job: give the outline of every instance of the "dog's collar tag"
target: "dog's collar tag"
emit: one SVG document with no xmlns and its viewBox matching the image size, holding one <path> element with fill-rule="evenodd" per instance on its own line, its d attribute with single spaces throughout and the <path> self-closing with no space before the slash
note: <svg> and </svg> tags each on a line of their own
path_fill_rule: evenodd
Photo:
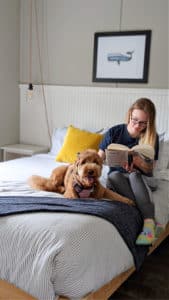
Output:
<svg viewBox="0 0 169 300">
<path fill-rule="evenodd" d="M 77 183 L 75 183 L 74 186 L 75 191 L 77 192 L 80 198 L 88 198 L 93 191 L 94 191 L 94 187 L 89 188 L 85 188 L 81 185 Z"/>
<path fill-rule="evenodd" d="M 93 187 L 90 189 L 84 189 L 80 192 L 78 193 L 80 198 L 89 198 L 94 189 Z"/>
</svg>

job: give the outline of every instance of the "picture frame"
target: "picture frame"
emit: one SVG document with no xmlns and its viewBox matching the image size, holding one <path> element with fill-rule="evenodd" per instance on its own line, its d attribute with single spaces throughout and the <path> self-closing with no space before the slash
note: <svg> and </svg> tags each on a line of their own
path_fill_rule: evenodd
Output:
<svg viewBox="0 0 169 300">
<path fill-rule="evenodd" d="M 149 60 L 150 56 L 151 30 L 141 30 L 137 31 L 131 31 L 109 32 L 96 32 L 94 36 L 93 66 L 93 82 L 113 82 L 136 83 L 147 83 L 148 81 Z"/>
</svg>

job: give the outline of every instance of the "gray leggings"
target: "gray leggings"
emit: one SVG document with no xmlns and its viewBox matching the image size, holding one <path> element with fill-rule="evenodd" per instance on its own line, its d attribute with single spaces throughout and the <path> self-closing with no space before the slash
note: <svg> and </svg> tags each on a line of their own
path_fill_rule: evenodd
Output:
<svg viewBox="0 0 169 300">
<path fill-rule="evenodd" d="M 154 206 L 152 202 L 151 203 L 150 193 L 149 189 L 144 181 L 140 172 L 124 173 L 122 173 L 118 171 L 113 171 L 108 175 L 107 184 L 107 188 L 108 188 L 120 194 L 133 200 L 136 204 L 142 215 L 144 219 L 149 218 L 155 219 L 154 218 Z"/>
</svg>

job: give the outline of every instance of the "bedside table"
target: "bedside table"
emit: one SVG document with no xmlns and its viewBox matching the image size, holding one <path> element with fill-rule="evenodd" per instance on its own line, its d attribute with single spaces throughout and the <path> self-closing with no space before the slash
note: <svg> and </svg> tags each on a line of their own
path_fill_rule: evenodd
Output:
<svg viewBox="0 0 169 300">
<path fill-rule="evenodd" d="M 3 149 L 3 161 L 14 159 L 20 157 L 28 156 L 32 156 L 33 154 L 44 153 L 48 152 L 49 150 L 49 148 L 45 146 L 41 146 L 26 144 L 12 144 L 10 145 L 5 145 L 1 147 L 0 148 L 2 151 Z"/>
</svg>

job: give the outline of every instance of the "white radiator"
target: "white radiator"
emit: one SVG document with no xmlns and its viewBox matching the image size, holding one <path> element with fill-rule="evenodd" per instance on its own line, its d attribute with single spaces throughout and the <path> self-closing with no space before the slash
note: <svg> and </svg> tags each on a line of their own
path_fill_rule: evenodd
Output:
<svg viewBox="0 0 169 300">
<path fill-rule="evenodd" d="M 67 126 L 71 124 L 83 128 L 93 128 L 97 129 L 113 125 L 124 121 L 126 116 L 127 111 L 132 102 L 141 97 L 148 97 L 155 103 L 157 112 L 157 129 L 159 133 L 166 131 L 166 138 L 169 138 L 169 89 L 150 89 L 118 88 L 96 87 L 59 86 L 44 86 L 44 90 L 45 100 L 43 95 L 43 87 L 39 85 L 34 86 L 34 92 L 32 100 L 27 100 L 26 94 L 27 92 L 27 85 L 20 85 L 20 141 L 26 143 L 30 143 L 42 145 L 49 145 L 49 141 L 46 118 L 44 100 L 46 104 L 47 111 L 47 115 L 49 122 L 50 132 L 52 133 L 53 128 L 58 127 Z"/>
</svg>

